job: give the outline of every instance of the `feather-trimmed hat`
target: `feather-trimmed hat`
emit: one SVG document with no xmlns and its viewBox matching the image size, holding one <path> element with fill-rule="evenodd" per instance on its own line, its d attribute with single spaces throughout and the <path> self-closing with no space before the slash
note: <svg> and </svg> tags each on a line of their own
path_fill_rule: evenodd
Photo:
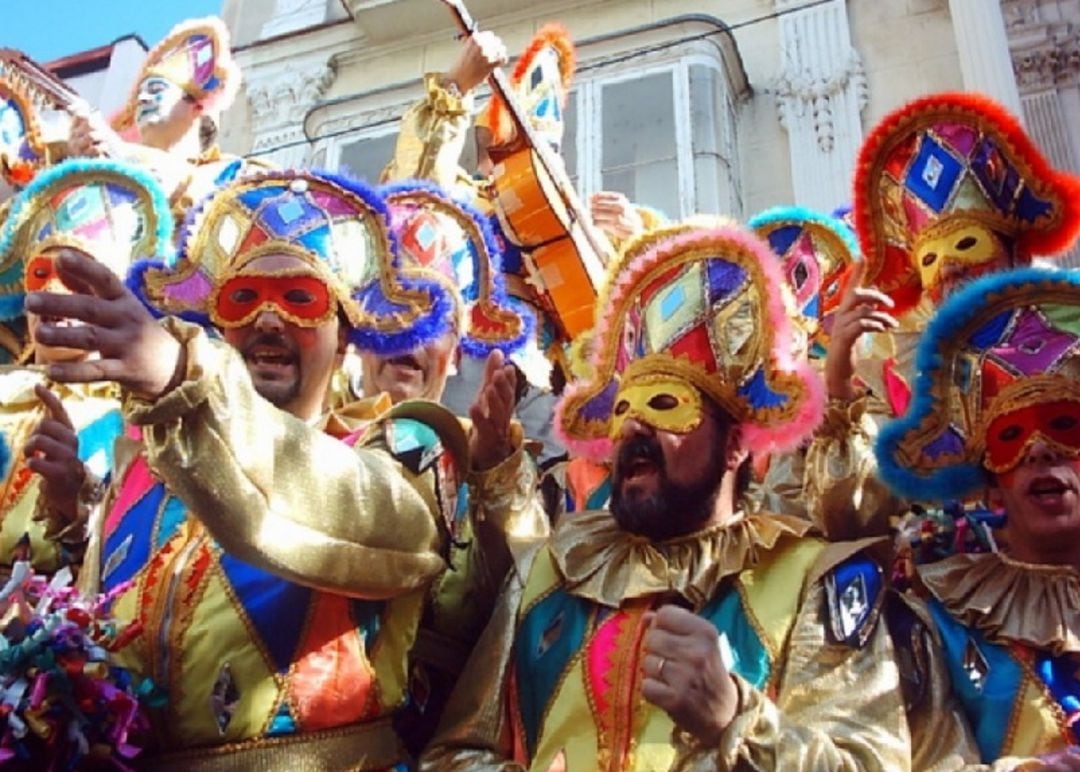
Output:
<svg viewBox="0 0 1080 772">
<path fill-rule="evenodd" d="M 173 223 L 166 195 L 152 176 L 133 166 L 109 160 L 78 159 L 64 162 L 41 173 L 15 198 L 0 237 L 0 319 L 9 320 L 23 315 L 24 275 L 29 261 L 49 248 L 64 247 L 76 248 L 108 266 L 122 278 L 135 261 L 151 259 L 171 260 Z"/>
<path fill-rule="evenodd" d="M 38 123 L 37 115 L 28 96 L 15 80 L 3 73 L 0 77 L 0 173 L 9 184 L 17 188 L 25 187 L 48 162 L 47 146 Z"/>
<path fill-rule="evenodd" d="M 1080 272 L 1027 268 L 990 275 L 971 282 L 945 301 L 927 326 L 916 355 L 917 376 L 910 405 L 904 415 L 882 428 L 876 449 L 881 477 L 899 494 L 915 500 L 958 500 L 988 483 L 988 430 L 1003 416 L 1050 401 L 1075 403 L 1080 411 Z M 1023 419 L 1021 429 L 1030 430 L 1038 422 Z"/>
<path fill-rule="evenodd" d="M 807 362 L 793 362 L 794 334 L 781 286 L 783 281 L 776 258 L 759 238 L 739 226 L 682 225 L 645 235 L 628 244 L 611 270 L 597 313 L 590 377 L 568 387 L 557 409 L 556 426 L 572 450 L 601 460 L 611 452 L 610 430 L 617 396 L 624 388 L 662 378 L 685 382 L 717 403 L 743 425 L 746 444 L 757 452 L 790 449 L 806 438 L 822 418 L 824 385 Z"/>
<path fill-rule="evenodd" d="M 534 319 L 522 304 L 511 300 L 503 290 L 498 250 L 487 220 L 478 212 L 430 183 L 411 181 L 385 186 L 379 190 L 386 203 L 397 250 L 386 263 L 381 264 L 358 294 L 367 321 L 356 329 L 358 346 L 385 355 L 399 354 L 436 339 L 453 330 L 459 334 L 464 352 L 480 358 L 497 348 L 509 354 L 522 347 L 532 334 Z M 411 291 L 413 300 L 406 308 L 396 299 Z"/>
<path fill-rule="evenodd" d="M 355 296 L 373 277 L 378 277 L 380 266 L 389 261 L 393 250 L 389 232 L 386 207 L 376 192 L 363 184 L 339 176 L 308 171 L 276 171 L 239 179 L 218 190 L 187 220 L 180 258 L 168 264 L 143 264 L 133 271 L 134 288 L 157 311 L 208 323 L 209 305 L 216 284 L 255 258 L 272 253 L 292 255 L 304 260 L 330 286 L 353 330 L 374 324 Z M 395 301 L 405 303 L 411 298 L 390 292 Z"/>
<path fill-rule="evenodd" d="M 867 266 L 866 281 L 892 296 L 898 313 L 913 307 L 926 289 L 919 271 L 951 259 L 985 263 L 994 252 L 1005 253 L 1011 263 L 1026 262 L 1035 254 L 1048 255 L 1067 249 L 1080 232 L 1080 178 L 1053 169 L 1011 114 L 994 102 L 978 94 L 946 93 L 920 98 L 885 117 L 865 140 L 858 159 L 854 196 L 854 219 Z"/>
<path fill-rule="evenodd" d="M 518 102 L 529 119 L 531 129 L 557 151 L 561 147 L 564 131 L 564 112 L 572 83 L 576 62 L 576 52 L 567 30 L 561 24 L 549 23 L 539 30 L 520 57 L 511 76 L 511 82 Z M 477 119 L 477 125 L 486 127 L 492 132 L 492 145 L 499 146 L 514 140 L 515 126 L 502 99 L 496 94 L 490 101 L 486 112 Z"/>
<path fill-rule="evenodd" d="M 839 219 L 800 207 L 777 207 L 763 212 L 750 219 L 748 224 L 770 247 L 780 262 L 782 274 L 793 295 L 800 322 L 810 339 L 810 355 L 819 358 L 825 357 L 831 328 L 831 315 L 838 307 L 845 285 L 849 267 L 860 258 L 853 232 Z"/>
<path fill-rule="evenodd" d="M 231 105 L 239 89 L 241 77 L 240 69 L 232 58 L 229 33 L 223 21 L 215 16 L 181 22 L 156 46 L 148 53 L 125 105 L 111 120 L 114 129 L 120 132 L 132 130 L 139 91 L 142 83 L 148 77 L 160 77 L 180 87 L 187 95 L 200 104 L 207 113 L 221 113 Z"/>
</svg>

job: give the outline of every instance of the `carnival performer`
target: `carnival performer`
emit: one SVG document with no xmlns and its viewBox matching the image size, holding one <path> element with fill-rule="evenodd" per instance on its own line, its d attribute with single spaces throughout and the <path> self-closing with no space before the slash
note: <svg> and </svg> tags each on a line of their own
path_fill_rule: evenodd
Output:
<svg viewBox="0 0 1080 772">
<path fill-rule="evenodd" d="M 565 391 L 557 420 L 573 446 L 612 458 L 614 473 L 612 509 L 565 518 L 525 572 L 514 575 L 454 694 L 439 734 L 422 765 L 430 770 L 504 768 L 511 762 L 532 769 L 653 769 L 751 766 L 788 769 L 835 767 L 907 769 L 909 750 L 890 639 L 875 617 L 883 591 L 882 571 L 857 545 L 831 545 L 805 536 L 809 523 L 779 515 L 748 514 L 739 504 L 749 448 L 782 450 L 799 445 L 820 418 L 824 390 L 809 365 L 792 362 L 792 328 L 781 298 L 779 270 L 767 247 L 741 227 L 693 228 L 666 238 L 645 238 L 629 246 L 609 277 L 592 358 L 595 376 Z"/>
<path fill-rule="evenodd" d="M 90 156 L 110 155 L 143 165 L 156 175 L 166 189 L 179 225 L 187 211 L 222 185 L 234 179 L 253 162 L 223 154 L 217 144 L 217 121 L 233 102 L 240 86 L 241 73 L 231 54 L 229 32 L 220 18 L 209 17 L 181 22 L 148 53 L 126 103 L 107 125 L 99 116 L 83 115 L 72 120 L 71 153 Z"/>
<path fill-rule="evenodd" d="M 987 492 L 990 503 L 1007 514 L 1001 552 L 955 555 L 917 569 L 926 600 L 926 616 L 940 638 L 951 684 L 971 725 L 982 761 L 1003 769 L 1016 768 L 1025 758 L 1073 750 L 1080 744 L 1076 730 L 1080 691 L 1075 672 L 1075 658 L 1080 651 L 1080 553 L 1080 391 L 1076 376 L 1080 355 L 1080 273 L 1029 268 L 982 277 L 954 293 L 931 319 L 916 352 L 917 375 L 908 412 L 883 428 L 876 447 L 881 476 L 902 497 L 945 501 Z M 937 745 L 931 726 L 914 735 L 916 751 Z"/>
<path fill-rule="evenodd" d="M 45 370 L 51 363 L 88 361 L 90 355 L 84 350 L 33 343 L 21 356 L 21 363 L 0 374 L 0 453 L 4 495 L 0 507 L 0 564 L 9 568 L 15 549 L 29 538 L 29 557 L 36 572 L 49 574 L 65 563 L 78 563 L 91 510 L 97 505 L 112 465 L 114 440 L 121 434 L 119 393 L 112 384 L 66 384 L 49 382 Z M 138 169 L 106 160 L 66 161 L 39 174 L 16 198 L 0 242 L 0 283 L 5 291 L 0 303 L 5 322 L 26 317 L 31 335 L 45 322 L 59 322 L 22 309 L 27 292 L 70 293 L 54 266 L 57 256 L 75 252 L 94 260 L 117 277 L 123 277 L 133 260 L 166 259 L 172 254 L 171 239 L 173 224 L 164 194 L 152 178 Z"/>
<path fill-rule="evenodd" d="M 469 435 L 470 464 L 451 525 L 450 570 L 431 585 L 410 663 L 410 703 L 397 724 L 410 749 L 418 754 L 430 740 L 457 677 L 486 623 L 515 554 L 548 535 L 548 521 L 536 493 L 536 465 L 526 446 L 523 429 L 513 418 L 518 376 L 505 357 L 520 349 L 532 334 L 533 320 L 527 309 L 509 299 L 502 288 L 497 246 L 487 220 L 472 208 L 429 183 L 414 181 L 385 186 L 379 190 L 387 205 L 396 251 L 391 262 L 380 265 L 357 297 L 374 325 L 363 325 L 356 332 L 366 398 L 387 394 L 394 405 L 413 398 L 440 401 L 449 372 L 464 360 L 472 359 L 485 371 L 478 394 L 462 422 Z M 402 309 L 388 300 L 384 286 L 386 280 L 402 294 L 423 286 L 436 298 L 435 313 L 418 313 L 416 305 Z"/>
<path fill-rule="evenodd" d="M 824 424 L 807 454 L 806 499 L 827 511 L 836 535 L 849 537 L 885 532 L 890 519 L 907 509 L 879 482 L 872 447 L 880 423 L 902 413 L 910 400 L 914 349 L 932 311 L 946 295 L 974 277 L 1030 263 L 1034 255 L 1048 256 L 1068 249 L 1080 233 L 1080 179 L 1052 168 L 1012 115 L 987 98 L 972 94 L 945 93 L 920 98 L 885 117 L 867 137 L 860 152 L 855 180 L 854 219 L 864 258 L 836 314 L 824 373 L 830 398 Z M 857 342 L 867 332 L 870 354 Z"/>
<path fill-rule="evenodd" d="M 383 769 L 409 760 L 391 721 L 406 700 L 407 664 L 430 585 L 447 567 L 458 493 L 468 461 L 467 440 L 458 420 L 433 402 L 402 403 L 344 441 L 333 436 L 350 428 L 321 418 L 328 385 L 350 337 L 379 325 L 355 294 L 391 260 L 386 206 L 377 194 L 359 184 L 306 172 L 281 172 L 235 181 L 210 198 L 192 224 L 181 259 L 172 267 L 143 266 L 136 276 L 149 298 L 167 313 L 209 317 L 226 342 L 213 342 L 199 328 L 170 317 L 156 324 L 136 296 L 90 262 L 65 256 L 57 264 L 61 276 L 90 294 L 30 296 L 26 303 L 35 314 L 82 320 L 82 327 L 41 324 L 36 334 L 43 343 L 99 350 L 96 363 L 52 365 L 49 375 L 59 381 L 115 380 L 125 391 L 125 418 L 142 433 L 121 459 L 106 515 L 95 527 L 83 571 L 83 581 L 107 589 L 131 585 L 117 603 L 117 613 L 141 623 L 144 632 L 127 649 L 126 665 L 168 690 L 168 705 L 156 714 L 151 761 L 154 769 L 278 768 Z M 437 315 L 439 296 L 421 283 L 405 287 L 386 283 L 382 293 L 388 305 Z"/>
</svg>

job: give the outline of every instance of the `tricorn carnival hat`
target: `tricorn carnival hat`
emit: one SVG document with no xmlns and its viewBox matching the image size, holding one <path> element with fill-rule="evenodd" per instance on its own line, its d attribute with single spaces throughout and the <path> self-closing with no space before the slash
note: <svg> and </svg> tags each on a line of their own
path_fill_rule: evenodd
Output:
<svg viewBox="0 0 1080 772">
<path fill-rule="evenodd" d="M 917 375 L 910 405 L 904 415 L 883 427 L 876 448 L 881 477 L 899 494 L 915 500 L 957 500 L 987 484 L 990 472 L 1006 471 L 1036 434 L 1049 442 L 1061 441 L 1080 451 L 1080 272 L 1027 268 L 984 276 L 959 289 L 943 303 L 924 331 L 916 356 Z M 1050 414 L 1048 433 L 1066 432 L 1060 436 L 1044 436 L 1040 429 L 1047 413 L 1072 415 L 1071 427 L 1059 425 Z"/>
<path fill-rule="evenodd" d="M 749 219 L 748 226 L 768 244 L 779 261 L 786 284 L 791 289 L 799 315 L 797 320 L 810 338 L 810 355 L 819 358 L 824 357 L 831 329 L 831 315 L 839 305 L 851 265 L 859 260 L 859 251 L 853 232 L 839 219 L 804 208 L 791 206 L 771 208 Z"/>
<path fill-rule="evenodd" d="M 356 295 L 390 258 L 393 248 L 385 204 L 372 188 L 340 176 L 310 171 L 273 171 L 239 179 L 212 193 L 189 217 L 186 225 L 179 259 L 166 264 L 142 264 L 132 271 L 133 287 L 157 312 L 185 317 L 206 324 L 211 314 L 210 304 L 216 287 L 257 258 L 270 254 L 285 254 L 302 259 L 330 288 L 353 331 L 372 324 Z M 392 297 L 404 304 L 409 298 Z"/>
<path fill-rule="evenodd" d="M 20 85 L 7 74 L 0 74 L 0 174 L 7 183 L 17 188 L 25 187 L 40 170 L 48 164 L 48 149 L 31 99 Z"/>
<path fill-rule="evenodd" d="M 550 22 L 539 30 L 520 57 L 510 78 L 518 101 L 530 121 L 532 130 L 557 150 L 561 147 L 564 131 L 564 112 L 572 83 L 576 64 L 576 52 L 565 26 Z M 497 146 L 510 142 L 514 137 L 515 128 L 504 101 L 496 94 L 490 101 L 486 112 L 477 119 L 477 126 L 485 126 L 492 132 L 492 145 Z"/>
<path fill-rule="evenodd" d="M 222 20 L 215 16 L 184 21 L 174 27 L 166 37 L 149 52 L 136 79 L 126 104 L 111 120 L 114 129 L 121 132 L 129 131 L 134 125 L 135 109 L 141 84 L 146 78 L 156 76 L 175 84 L 202 106 L 207 113 L 221 113 L 231 105 L 239 89 L 241 77 L 240 69 L 232 58 L 229 32 Z"/>
<path fill-rule="evenodd" d="M 777 259 L 759 238 L 740 227 L 728 224 L 710 225 L 701 223 L 672 225 L 630 241 L 610 269 L 597 309 L 590 377 L 570 384 L 557 407 L 556 427 L 571 450 L 601 460 L 611 452 L 610 433 L 617 396 L 625 389 L 662 380 L 683 382 L 716 402 L 743 425 L 745 443 L 757 452 L 790 449 L 802 443 L 821 419 L 825 394 L 821 380 L 807 362 L 794 362 L 794 334 Z"/>
<path fill-rule="evenodd" d="M 124 277 L 134 262 L 148 259 L 171 260 L 173 256 L 172 232 L 174 226 L 166 195 L 154 178 L 136 167 L 110 160 L 79 159 L 66 161 L 42 172 L 15 198 L 0 237 L 0 319 L 9 320 L 22 316 L 26 272 L 32 261 L 46 250 L 61 247 L 76 248 L 108 266 L 120 277 Z"/>
<path fill-rule="evenodd" d="M 946 255 L 983 262 L 997 249 L 1011 250 L 1014 261 L 1026 261 L 1036 254 L 1050 255 L 1068 248 L 1080 232 L 1080 178 L 1053 169 L 1011 114 L 992 100 L 978 94 L 944 93 L 920 98 L 886 116 L 869 135 L 860 149 L 854 188 L 854 220 L 867 266 L 866 281 L 892 296 L 898 313 L 915 306 L 924 290 L 919 266 L 939 265 Z M 986 228 L 997 238 L 986 238 Z"/>
<path fill-rule="evenodd" d="M 458 331 L 464 352 L 481 358 L 497 348 L 508 354 L 520 349 L 533 333 L 534 317 L 521 303 L 511 300 L 503 290 L 500 255 L 487 218 L 431 183 L 408 181 L 379 188 L 388 208 L 391 229 L 397 248 L 390 261 L 383 263 L 358 294 L 368 322 L 357 329 L 358 346 L 385 355 L 401 353 L 438 338 L 452 330 Z M 404 308 L 399 300 L 410 292 L 414 301 Z"/>
</svg>

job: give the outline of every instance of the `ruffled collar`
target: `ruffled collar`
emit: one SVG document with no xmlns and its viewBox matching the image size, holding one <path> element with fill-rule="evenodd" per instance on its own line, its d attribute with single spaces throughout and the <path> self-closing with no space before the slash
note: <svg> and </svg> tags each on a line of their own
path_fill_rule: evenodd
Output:
<svg viewBox="0 0 1080 772">
<path fill-rule="evenodd" d="M 990 641 L 1019 643 L 1057 654 L 1080 653 L 1080 573 L 1068 566 L 1038 565 L 1019 562 L 998 553 L 957 555 L 919 568 L 920 579 L 930 593 L 939 600 L 951 615 L 966 625 L 979 629 Z"/>
<path fill-rule="evenodd" d="M 622 530 L 609 511 L 592 511 L 565 517 L 551 537 L 550 549 L 569 593 L 616 609 L 626 600 L 661 593 L 676 592 L 698 609 L 706 603 L 721 580 L 756 562 L 759 551 L 770 551 L 782 537 L 804 535 L 812 527 L 808 521 L 792 517 L 772 514 L 744 515 L 734 522 L 710 528 L 688 536 L 657 543 Z"/>
</svg>

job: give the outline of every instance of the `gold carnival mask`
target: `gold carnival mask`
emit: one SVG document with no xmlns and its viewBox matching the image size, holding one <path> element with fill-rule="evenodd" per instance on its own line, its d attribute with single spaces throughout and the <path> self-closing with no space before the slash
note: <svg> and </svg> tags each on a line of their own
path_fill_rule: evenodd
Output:
<svg viewBox="0 0 1080 772">
<path fill-rule="evenodd" d="M 631 380 L 621 387 L 616 396 L 609 437 L 613 439 L 618 437 L 626 420 L 632 418 L 657 430 L 681 434 L 688 434 L 701 425 L 704 414 L 704 404 L 700 391 L 684 381 L 665 376 L 646 377 Z"/>
</svg>

